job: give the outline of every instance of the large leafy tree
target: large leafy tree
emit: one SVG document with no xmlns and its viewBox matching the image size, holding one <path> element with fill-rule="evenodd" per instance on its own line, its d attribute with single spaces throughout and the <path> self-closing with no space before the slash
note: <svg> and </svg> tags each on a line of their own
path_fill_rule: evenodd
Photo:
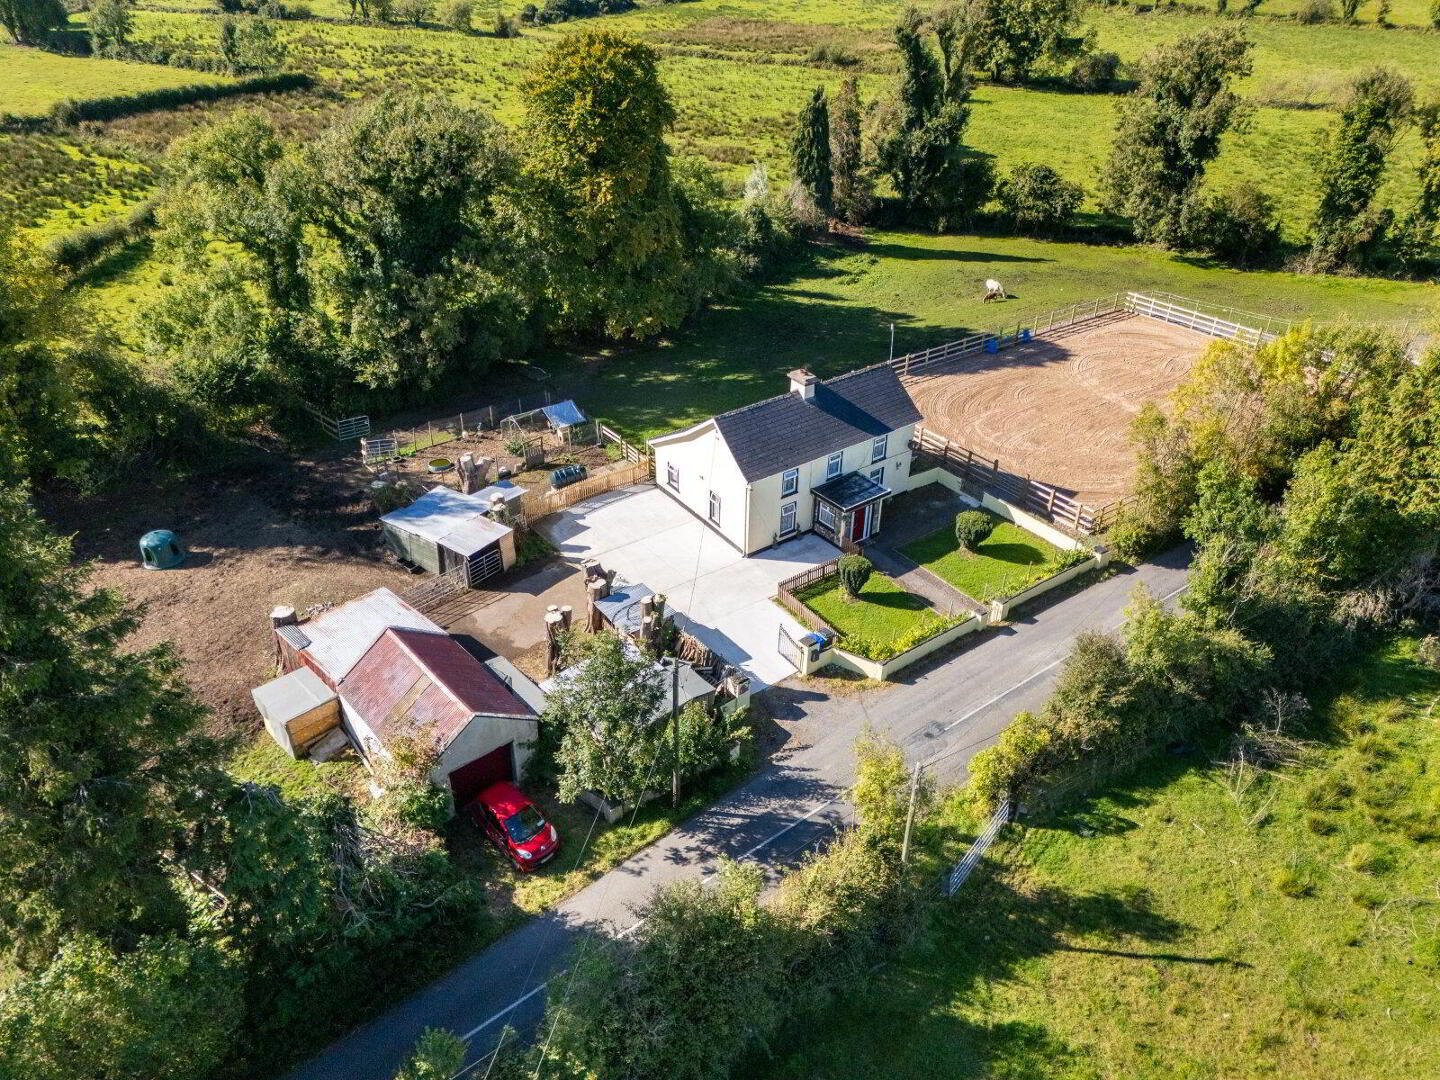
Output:
<svg viewBox="0 0 1440 1080">
<path fill-rule="evenodd" d="M 0 24 L 6 28 L 16 44 L 34 46 L 43 44 L 49 31 L 62 27 L 67 23 L 68 13 L 60 0 L 0 0 Z"/>
<path fill-rule="evenodd" d="M 179 677 L 177 656 L 166 646 L 136 649 L 127 640 L 139 625 L 139 613 L 114 592 L 89 587 L 85 568 L 72 567 L 70 542 L 51 533 L 34 513 L 22 488 L 0 488 L 0 541 L 8 554 L 0 570 L 0 871 L 0 928 L 18 962 L 33 967 L 45 963 L 64 932 L 87 932 L 109 942 L 126 943 L 145 931 L 183 925 L 184 917 L 173 888 L 173 853 L 203 809 L 204 791 L 215 761 L 213 746 L 200 730 L 203 712 Z"/>
<path fill-rule="evenodd" d="M 123 56 L 128 46 L 133 28 L 133 16 L 129 0 L 100 0 L 90 9 L 88 24 L 94 51 L 101 56 Z"/>
<path fill-rule="evenodd" d="M 598 634 L 578 640 L 566 656 L 574 664 L 559 679 L 548 700 L 541 728 L 551 731 L 560 797 L 572 800 L 581 790 L 592 789 L 615 801 L 635 800 L 657 779 L 668 775 L 670 764 L 670 726 L 655 719 L 669 689 L 654 662 L 636 652 L 615 634 Z"/>
<path fill-rule="evenodd" d="M 34 247 L 21 240 L 13 228 L 0 221 L 0 481 L 11 481 L 49 471 L 70 452 L 78 400 L 75 385 L 79 375 L 73 352 L 66 343 L 79 317 L 77 299 Z"/>
<path fill-rule="evenodd" d="M 903 66 L 894 126 L 877 139 L 880 164 L 891 176 L 908 216 L 914 221 L 942 229 L 961 222 L 975 212 L 989 195 L 991 176 L 987 161 L 967 152 L 962 140 L 969 117 L 969 86 L 962 67 L 948 62 L 944 69 L 924 38 L 924 24 L 912 16 L 894 30 Z"/>
<path fill-rule="evenodd" d="M 831 128 L 828 103 L 824 88 L 817 87 L 799 116 L 790 146 L 792 169 L 795 179 L 804 186 L 819 209 L 828 212 L 833 206 L 833 192 L 831 142 Z"/>
<path fill-rule="evenodd" d="M 0 999 L 0 1075 L 40 1080 L 205 1080 L 230 1052 L 242 1018 L 241 974 L 232 957 L 212 942 L 171 937 L 145 938 L 132 949 L 118 953 L 94 937 L 69 938 L 47 968 L 10 986 Z"/>
<path fill-rule="evenodd" d="M 1413 114 L 1421 150 L 1420 160 L 1416 167 L 1418 190 L 1414 204 L 1398 229 L 1397 247 L 1400 260 L 1407 268 L 1418 269 L 1435 256 L 1440 244 L 1440 100 L 1416 109 Z"/>
<path fill-rule="evenodd" d="M 1243 101 L 1229 88 L 1235 78 L 1250 74 L 1250 42 L 1236 29 L 1209 29 L 1156 49 L 1141 65 L 1139 88 L 1121 103 L 1114 143 L 1102 178 L 1107 208 L 1129 219 L 1136 235 L 1142 240 L 1170 245 L 1183 245 L 1198 205 L 1198 192 L 1207 164 L 1218 155 L 1223 134 L 1238 127 L 1247 114 Z"/>
<path fill-rule="evenodd" d="M 326 307 L 334 312 L 334 344 L 348 375 L 365 386 L 426 388 L 451 370 L 479 371 L 507 350 L 526 342 L 533 277 L 528 268 L 532 241 L 516 200 L 517 163 L 501 128 L 484 114 L 434 97 L 387 95 L 352 112 L 309 147 L 290 191 L 303 202 L 305 219 L 325 239 L 309 271 L 322 289 Z"/>
<path fill-rule="evenodd" d="M 1076 36 L 1084 6 L 1080 0 L 980 0 L 958 7 L 974 21 L 973 41 L 979 46 L 971 50 L 970 58 L 988 71 L 992 79 L 1002 82 L 1024 81 L 1042 60 L 1074 55 L 1084 41 Z"/>
<path fill-rule="evenodd" d="M 686 249 L 684 204 L 673 178 L 665 136 L 675 120 L 674 108 L 658 74 L 658 56 L 652 47 L 610 31 L 570 33 L 546 52 L 527 80 L 525 129 L 529 146 L 528 165 L 540 183 L 552 220 L 547 226 L 549 301 L 556 322 L 563 328 L 582 330 L 597 328 L 614 337 L 647 337 L 676 324 L 694 309 L 703 291 L 705 250 L 697 255 Z"/>
<path fill-rule="evenodd" d="M 1406 78 L 1392 71 L 1376 70 L 1363 74 L 1351 85 L 1338 121 L 1317 150 L 1316 175 L 1320 196 L 1312 221 L 1309 267 L 1320 272 L 1365 264 L 1373 255 L 1394 218 L 1392 210 L 1372 207 L 1374 197 L 1384 179 L 1388 158 L 1408 119 L 1413 102 L 1413 89 Z"/>
<path fill-rule="evenodd" d="M 862 107 L 855 78 L 847 78 L 842 83 L 829 110 L 830 160 L 832 183 L 832 196 L 835 212 L 847 222 L 857 224 L 866 220 L 874 204 L 873 179 L 866 157 L 862 128 Z"/>
</svg>

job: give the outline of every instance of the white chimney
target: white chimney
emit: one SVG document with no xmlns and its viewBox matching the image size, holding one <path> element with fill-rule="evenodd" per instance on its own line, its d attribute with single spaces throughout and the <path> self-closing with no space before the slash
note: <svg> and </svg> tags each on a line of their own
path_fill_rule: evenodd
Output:
<svg viewBox="0 0 1440 1080">
<path fill-rule="evenodd" d="M 804 368 L 791 371 L 788 376 L 790 380 L 790 391 L 798 394 L 805 400 L 813 400 L 818 377 Z"/>
</svg>

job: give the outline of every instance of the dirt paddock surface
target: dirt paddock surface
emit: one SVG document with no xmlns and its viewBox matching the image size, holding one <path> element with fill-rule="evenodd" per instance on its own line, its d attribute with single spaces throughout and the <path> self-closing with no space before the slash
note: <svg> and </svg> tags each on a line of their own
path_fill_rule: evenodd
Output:
<svg viewBox="0 0 1440 1080">
<path fill-rule="evenodd" d="M 233 731 L 257 731 L 261 723 L 248 692 L 273 674 L 268 612 L 276 605 L 292 605 L 302 614 L 314 605 L 336 605 L 383 585 L 401 591 L 419 580 L 383 557 L 376 513 L 350 459 L 295 460 L 275 453 L 224 473 L 182 483 L 141 482 L 85 500 L 38 499 L 43 514 L 60 532 L 73 535 L 77 559 L 95 561 L 94 584 L 118 589 L 147 608 L 140 631 L 131 640 L 138 648 L 172 640 L 184 661 L 183 675 L 214 713 L 217 727 Z M 147 571 L 138 562 L 138 539 L 154 527 L 176 530 L 191 555 L 175 570 Z"/>
<path fill-rule="evenodd" d="M 1092 319 L 1034 341 L 924 369 L 904 380 L 929 429 L 986 458 L 998 459 L 1002 470 L 1062 488 L 1096 509 L 1131 492 L 1136 458 L 1127 439 L 1131 420 L 1145 403 L 1163 398 L 1175 388 L 1212 339 L 1200 333 L 1142 316 L 1120 314 Z"/>
</svg>

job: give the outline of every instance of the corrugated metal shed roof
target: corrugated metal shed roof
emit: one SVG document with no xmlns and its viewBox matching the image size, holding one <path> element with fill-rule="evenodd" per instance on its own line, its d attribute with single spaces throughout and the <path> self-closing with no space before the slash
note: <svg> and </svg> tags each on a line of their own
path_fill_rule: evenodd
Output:
<svg viewBox="0 0 1440 1080">
<path fill-rule="evenodd" d="M 401 735 L 418 735 L 435 739 L 443 749 L 465 728 L 476 714 L 534 718 L 532 710 L 483 664 L 446 633 L 393 628 L 383 632 L 342 682 L 339 689 L 345 701 L 384 742 Z"/>
<path fill-rule="evenodd" d="M 606 597 L 596 601 L 596 607 L 605 618 L 618 630 L 632 633 L 639 629 L 642 616 L 640 602 L 645 598 L 654 594 L 654 590 L 641 583 L 621 587 L 614 590 Z"/>
<path fill-rule="evenodd" d="M 298 650 L 306 648 L 312 641 L 300 626 L 291 624 L 277 627 L 276 631 L 279 636 L 294 648 Z"/>
<path fill-rule="evenodd" d="M 385 630 L 394 627 L 442 633 L 439 626 L 406 603 L 389 588 L 380 588 L 307 621 L 301 629 L 308 639 L 307 654 L 333 681 L 339 681 L 348 673 Z"/>
<path fill-rule="evenodd" d="M 302 667 L 251 690 L 257 708 L 266 719 L 283 725 L 334 698 L 336 694 L 310 668 Z"/>
<path fill-rule="evenodd" d="M 388 525 L 425 538 L 463 557 L 474 554 L 512 531 L 510 527 L 484 516 L 490 502 L 443 486 L 436 486 L 409 506 L 382 516 L 381 521 Z"/>
<path fill-rule="evenodd" d="M 714 420 L 746 481 L 753 482 L 919 421 L 923 418 L 893 369 L 887 365 L 875 366 L 818 383 L 810 401 L 792 392 L 716 416 Z"/>
<path fill-rule="evenodd" d="M 500 495 L 508 504 L 521 500 L 525 494 L 525 489 L 508 480 L 500 480 L 474 493 L 471 497 L 477 500 L 488 509 L 495 495 Z"/>
</svg>

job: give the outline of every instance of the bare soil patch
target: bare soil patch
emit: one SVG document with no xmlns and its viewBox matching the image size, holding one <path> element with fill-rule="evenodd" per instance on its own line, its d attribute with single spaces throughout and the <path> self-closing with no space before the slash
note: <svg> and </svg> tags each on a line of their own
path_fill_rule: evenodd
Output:
<svg viewBox="0 0 1440 1080">
<path fill-rule="evenodd" d="M 440 457 L 454 462 L 468 452 L 477 458 L 488 457 L 495 463 L 490 470 L 490 481 L 494 483 L 500 467 L 509 468 L 511 481 L 533 492 L 542 493 L 550 489 L 550 472 L 561 465 L 584 464 L 592 476 L 613 463 L 604 448 L 594 444 L 571 444 L 551 432 L 540 433 L 545 461 L 540 466 L 526 470 L 521 458 L 509 450 L 507 444 L 516 437 L 514 433 L 481 431 L 468 433 L 384 465 L 385 470 L 403 479 L 427 486 L 442 484 L 453 487 L 459 486 L 454 470 L 436 474 L 429 472 L 429 462 Z M 527 433 L 526 437 L 535 438 L 534 433 Z"/>
<path fill-rule="evenodd" d="M 1056 486 L 1097 508 L 1132 492 L 1136 460 L 1128 439 L 1131 420 L 1147 402 L 1163 400 L 1179 383 L 1212 340 L 1203 334 L 1140 316 L 1103 316 L 1039 340 L 929 368 L 905 379 L 909 390 L 925 419 L 924 426 L 985 458 L 998 459 L 1002 470 Z"/>
<path fill-rule="evenodd" d="M 418 580 L 383 556 L 378 516 L 352 463 L 337 455 L 301 460 L 271 453 L 241 468 L 185 482 L 140 481 L 92 499 L 41 498 L 41 511 L 60 531 L 73 534 L 77 558 L 95 562 L 94 584 L 118 589 L 146 606 L 142 626 L 133 640 L 138 647 L 173 640 L 184 661 L 184 675 L 224 730 L 258 731 L 260 722 L 248 692 L 273 674 L 268 613 L 277 604 L 291 605 L 302 613 L 316 606 L 336 605 L 383 585 L 400 591 Z M 138 562 L 138 538 L 154 527 L 176 530 L 191 554 L 179 568 L 147 572 Z"/>
</svg>

